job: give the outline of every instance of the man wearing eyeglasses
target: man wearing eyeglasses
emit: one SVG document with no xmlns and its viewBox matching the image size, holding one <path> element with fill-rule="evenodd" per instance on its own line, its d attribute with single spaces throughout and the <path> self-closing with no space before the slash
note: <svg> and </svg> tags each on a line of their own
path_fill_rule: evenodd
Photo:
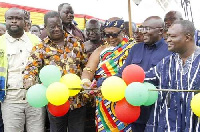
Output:
<svg viewBox="0 0 200 132">
<path fill-rule="evenodd" d="M 144 42 L 137 44 L 132 47 L 126 60 L 125 63 L 119 71 L 118 76 L 120 76 L 121 77 L 123 70 L 125 67 L 131 64 L 136 64 L 140 66 L 146 71 L 153 67 L 166 56 L 170 54 L 168 50 L 167 45 L 163 38 L 163 33 L 164 23 L 162 19 L 160 17 L 156 16 L 150 16 L 152 17 L 148 17 L 138 29 L 143 35 Z M 135 122 L 133 124 L 133 128 L 134 132 L 143 132 L 145 128 L 147 121 L 148 121 L 151 109 L 151 106 L 141 106 L 141 113 L 139 119 Z"/>
<path fill-rule="evenodd" d="M 140 27 L 139 28 L 138 27 L 134 33 L 133 31 L 133 37 L 137 43 L 145 42 L 143 40 L 143 35 L 141 31 L 139 31 Z"/>
</svg>

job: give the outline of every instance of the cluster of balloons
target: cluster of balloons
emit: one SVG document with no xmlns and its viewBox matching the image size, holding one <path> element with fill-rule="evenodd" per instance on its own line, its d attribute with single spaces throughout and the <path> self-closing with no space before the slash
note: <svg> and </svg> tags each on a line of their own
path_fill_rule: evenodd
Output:
<svg viewBox="0 0 200 132">
<path fill-rule="evenodd" d="M 157 88 L 152 84 L 145 82 L 144 81 L 145 75 L 144 70 L 139 66 L 134 64 L 130 64 L 132 65 L 129 65 L 123 70 L 122 75 L 122 79 L 116 76 L 112 76 L 106 79 L 102 84 L 102 89 L 101 87 L 102 94 L 104 97 L 106 99 L 113 102 L 116 102 L 115 111 L 115 113 L 118 119 L 123 122 L 127 123 L 131 123 L 135 121 L 139 118 L 140 114 L 140 107 L 141 105 L 148 106 L 154 104 L 158 97 L 158 92 L 156 91 L 150 91 L 149 89 L 153 90 Z"/>
<path fill-rule="evenodd" d="M 43 107 L 48 104 L 48 109 L 50 113 L 54 116 L 61 116 L 65 115 L 68 111 L 70 107 L 70 104 L 68 100 L 69 96 L 74 96 L 80 92 L 81 88 L 81 80 L 80 77 L 74 74 L 67 74 L 61 77 L 61 73 L 59 68 L 53 65 L 49 65 L 45 66 L 40 70 L 39 77 L 42 84 L 38 84 L 34 85 L 28 89 L 26 96 L 28 103 L 32 106 L 37 108 L 42 107 Z M 73 90 L 74 87 L 76 90 Z M 78 87 L 80 90 L 77 90 Z"/>
<path fill-rule="evenodd" d="M 192 99 L 191 102 L 190 106 L 191 104 L 191 108 L 193 112 L 196 116 L 200 117 L 200 107 L 199 103 L 200 99 L 200 93 L 196 94 Z"/>
</svg>

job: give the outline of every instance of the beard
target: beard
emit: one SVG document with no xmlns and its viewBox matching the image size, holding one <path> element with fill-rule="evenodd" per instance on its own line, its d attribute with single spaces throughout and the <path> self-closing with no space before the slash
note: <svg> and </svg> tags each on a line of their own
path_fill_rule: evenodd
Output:
<svg viewBox="0 0 200 132">
<path fill-rule="evenodd" d="M 23 32 L 24 29 L 22 27 L 16 26 L 18 27 L 13 29 L 10 25 L 7 29 L 9 34 L 13 35 L 11 34 L 15 35 Z"/>
</svg>

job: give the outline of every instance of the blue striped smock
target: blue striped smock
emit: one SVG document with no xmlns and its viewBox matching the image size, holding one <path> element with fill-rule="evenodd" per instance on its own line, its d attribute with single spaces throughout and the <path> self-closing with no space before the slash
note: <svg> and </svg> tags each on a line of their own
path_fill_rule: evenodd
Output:
<svg viewBox="0 0 200 132">
<path fill-rule="evenodd" d="M 151 115 L 146 127 L 145 131 L 148 132 L 200 132 L 200 120 L 191 110 L 190 104 L 191 100 L 195 94 L 194 92 L 159 92 L 159 97 L 157 101 L 154 106 L 154 108 L 151 112 Z M 153 68 L 150 69 L 146 74 L 146 80 L 155 83 L 159 84 L 158 89 L 174 89 L 191 90 L 195 90 L 200 89 L 200 48 L 197 48 L 194 53 L 190 56 L 184 64 L 177 53 L 173 53 L 172 55 L 166 57 Z"/>
</svg>

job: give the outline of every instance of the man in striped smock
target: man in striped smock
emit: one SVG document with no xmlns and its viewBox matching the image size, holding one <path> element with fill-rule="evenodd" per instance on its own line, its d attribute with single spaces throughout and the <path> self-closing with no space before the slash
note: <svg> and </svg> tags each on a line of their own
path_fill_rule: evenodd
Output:
<svg viewBox="0 0 200 132">
<path fill-rule="evenodd" d="M 193 23 L 187 20 L 180 21 L 175 21 L 169 29 L 167 33 L 168 50 L 174 52 L 173 54 L 165 58 L 160 62 L 153 68 L 149 70 L 146 74 L 146 80 L 151 81 L 157 82 L 159 85 L 158 89 L 192 90 L 196 90 L 200 88 L 200 48 L 195 45 L 194 37 L 195 29 Z M 146 131 L 149 132 L 166 132 L 164 131 L 171 132 L 196 132 L 200 131 L 199 119 L 191 110 L 190 103 L 195 93 L 193 92 L 173 92 L 167 91 L 169 92 L 159 92 L 159 97 L 156 103 L 155 102 L 155 107 L 151 114 L 150 118 L 146 126 Z"/>
</svg>

